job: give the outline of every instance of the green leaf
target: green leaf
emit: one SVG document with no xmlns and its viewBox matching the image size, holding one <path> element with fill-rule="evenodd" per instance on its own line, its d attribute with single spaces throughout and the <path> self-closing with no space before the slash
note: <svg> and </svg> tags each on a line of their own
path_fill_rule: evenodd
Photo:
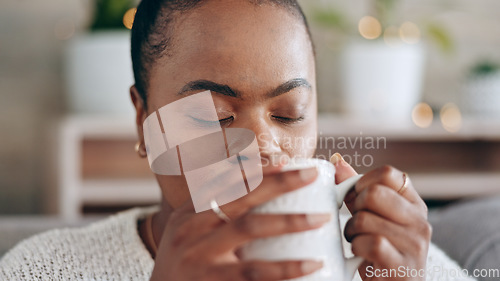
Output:
<svg viewBox="0 0 500 281">
<path fill-rule="evenodd" d="M 344 18 L 341 12 L 332 9 L 326 10 L 318 10 L 320 9 L 316 10 L 312 13 L 312 19 L 317 23 L 326 27 L 330 27 L 337 28 L 343 30 L 345 30 L 346 25 L 345 22 Z"/>
<path fill-rule="evenodd" d="M 399 0 L 376 0 L 377 4 L 378 5 L 386 10 L 394 10 L 397 1 Z"/>
<path fill-rule="evenodd" d="M 434 41 L 441 50 L 442 52 L 447 53 L 452 53 L 454 50 L 454 46 L 453 41 L 446 30 L 442 27 L 435 24 L 429 24 L 427 28 L 427 32 L 429 37 Z"/>
<path fill-rule="evenodd" d="M 375 0 L 373 3 L 374 7 L 373 7 L 376 13 L 375 18 L 376 16 L 383 26 L 386 26 L 390 24 L 390 23 L 394 18 L 395 11 L 396 5 L 399 1 L 397 0 Z"/>
<path fill-rule="evenodd" d="M 500 70 L 500 66 L 493 62 L 489 61 L 483 61 L 474 66 L 471 70 L 471 74 L 480 76 L 482 75 L 486 75 L 494 73 Z"/>
<path fill-rule="evenodd" d="M 94 21 L 91 27 L 92 30 L 107 29 L 124 29 L 123 20 L 124 14 L 131 8 L 135 6 L 132 0 L 97 0 L 96 3 L 94 18 Z"/>
</svg>

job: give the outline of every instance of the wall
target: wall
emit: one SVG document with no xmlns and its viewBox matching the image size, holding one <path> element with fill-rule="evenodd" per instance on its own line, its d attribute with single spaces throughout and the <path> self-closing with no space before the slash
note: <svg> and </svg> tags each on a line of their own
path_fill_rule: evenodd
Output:
<svg viewBox="0 0 500 281">
<path fill-rule="evenodd" d="M 46 183 L 47 163 L 51 162 L 47 150 L 50 140 L 47 130 L 57 118 L 65 113 L 65 101 L 62 62 L 64 47 L 68 41 L 57 39 L 68 32 L 63 24 L 69 21 L 74 22 L 76 31 L 86 24 L 92 2 L 83 0 L 45 0 L 41 1 L 29 0 L 2 0 L 0 4 L 0 132 L 0 214 L 25 213 L 36 213 L 41 211 L 41 200 Z M 399 16 L 417 20 L 430 17 L 437 20 L 447 27 L 456 41 L 456 52 L 448 56 L 441 55 L 434 48 L 429 50 L 426 81 L 424 87 L 424 99 L 438 105 L 453 99 L 464 71 L 474 62 L 482 58 L 493 58 L 500 62 L 500 31 L 500 20 L 497 15 L 500 8 L 500 0 L 450 0 L 446 1 L 428 0 L 414 1 L 406 0 L 401 3 Z M 329 35 L 322 33 L 314 32 L 318 49 L 318 76 L 320 99 L 320 110 L 325 111 L 332 111 L 338 108 L 339 79 L 337 64 L 340 47 L 334 33 Z M 344 0 L 326 1 L 319 1 L 342 9 L 353 22 L 364 14 L 367 2 L 359 0 L 348 1 Z M 306 11 L 313 1 L 305 0 Z"/>
<path fill-rule="evenodd" d="M 440 106 L 450 101 L 455 101 L 462 81 L 465 74 L 472 65 L 483 59 L 490 59 L 500 63 L 500 52 L 496 51 L 500 48 L 500 19 L 497 12 L 500 8 L 500 2 L 493 0 L 480 0 L 476 1 L 464 0 L 423 0 L 419 1 L 401 0 L 398 5 L 396 18 L 413 21 L 422 25 L 429 22 L 435 22 L 447 30 L 454 42 L 454 52 L 445 55 L 431 42 L 427 42 L 427 51 L 426 74 L 423 90 L 423 100 L 435 106 Z M 318 89 L 320 93 L 320 111 L 333 111 L 338 110 L 340 102 L 338 93 L 340 93 L 339 57 L 342 50 L 343 34 L 333 30 L 329 32 L 315 30 L 314 35 L 318 53 Z M 355 28 L 357 21 L 369 11 L 369 0 L 355 0 L 351 1 L 339 0 L 303 0 L 302 3 L 306 12 L 310 13 L 314 7 L 332 7 L 343 12 L 346 20 Z M 310 19 L 311 26 L 319 26 Z"/>
<path fill-rule="evenodd" d="M 0 138 L 0 214 L 19 213 L 37 213 L 41 208 L 41 195 L 44 186 L 47 158 L 45 153 L 48 145 L 46 129 L 55 118 L 64 113 L 64 100 L 61 62 L 65 41 L 56 38 L 56 30 L 61 20 L 69 18 L 74 20 L 76 28 L 84 23 L 84 6 L 89 4 L 85 1 L 55 0 L 31 1 L 3 0 L 0 4 Z"/>
</svg>

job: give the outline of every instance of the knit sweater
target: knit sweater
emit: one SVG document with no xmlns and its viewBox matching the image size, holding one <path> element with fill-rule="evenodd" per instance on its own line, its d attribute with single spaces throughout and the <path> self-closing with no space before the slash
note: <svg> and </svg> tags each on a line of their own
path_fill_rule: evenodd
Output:
<svg viewBox="0 0 500 281">
<path fill-rule="evenodd" d="M 137 228 L 138 221 L 157 208 L 135 208 L 118 214 L 106 219 L 82 228 L 52 230 L 35 236 L 21 242 L 7 253 L 0 261 L 0 280 L 44 280 L 83 280 L 87 281 L 94 280 L 127 280 L 144 281 L 149 279 L 154 266 L 154 262 L 139 236 Z M 436 246 L 431 244 L 428 257 L 428 269 L 438 267 L 449 271 L 460 270 L 457 264 L 450 259 L 440 250 Z M 427 276 L 427 281 L 445 280 L 442 275 Z M 349 255 L 350 247 L 347 243 L 344 247 Z M 475 280 L 466 278 L 450 279 L 451 280 Z M 359 281 L 359 274 L 354 278 Z"/>
</svg>

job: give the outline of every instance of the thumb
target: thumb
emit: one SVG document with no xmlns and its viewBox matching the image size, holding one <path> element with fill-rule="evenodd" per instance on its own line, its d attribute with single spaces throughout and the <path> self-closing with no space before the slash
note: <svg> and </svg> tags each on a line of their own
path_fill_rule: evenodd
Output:
<svg viewBox="0 0 500 281">
<path fill-rule="evenodd" d="M 346 162 L 343 158 L 339 153 L 336 153 L 331 157 L 330 162 L 334 165 L 336 169 L 335 178 L 337 184 L 338 184 L 349 178 L 358 174 L 350 164 Z M 354 201 L 357 196 L 353 189 L 348 193 L 344 199 L 345 204 L 351 213 L 353 212 Z"/>
<path fill-rule="evenodd" d="M 346 162 L 343 158 L 339 153 L 335 153 L 330 159 L 330 162 L 334 165 L 336 169 L 335 178 L 337 184 L 342 182 L 347 179 L 358 174 L 350 164 Z"/>
</svg>

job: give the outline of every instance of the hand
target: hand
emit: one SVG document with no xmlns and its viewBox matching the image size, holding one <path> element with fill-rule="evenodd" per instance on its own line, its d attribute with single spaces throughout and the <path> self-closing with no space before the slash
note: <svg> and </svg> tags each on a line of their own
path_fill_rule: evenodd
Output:
<svg viewBox="0 0 500 281">
<path fill-rule="evenodd" d="M 359 273 L 364 281 L 411 280 L 425 280 L 425 274 L 427 254 L 432 232 L 431 227 L 427 220 L 427 206 L 417 193 L 409 178 L 408 187 L 402 193 L 398 193 L 402 186 L 404 181 L 402 172 L 390 166 L 384 166 L 369 172 L 362 177 L 351 192 L 346 197 L 345 202 L 353 217 L 347 222 L 344 233 L 347 241 L 351 242 L 353 254 L 362 257 L 366 260 L 359 268 Z M 336 169 L 336 181 L 340 182 L 352 176 L 357 174 L 353 168 L 341 158 L 335 163 Z M 379 276 L 384 272 L 388 273 L 390 269 L 394 269 L 391 278 Z M 403 272 L 397 271 L 404 268 Z M 407 275 L 407 270 L 412 270 Z"/>
<path fill-rule="evenodd" d="M 330 219 L 329 215 L 307 215 L 303 214 L 283 215 L 260 215 L 247 213 L 250 209 L 285 193 L 302 187 L 314 181 L 317 176 L 316 167 L 299 171 L 280 172 L 276 169 L 265 172 L 263 181 L 258 188 L 242 198 L 220 207 L 232 220 L 227 223 L 218 218 L 212 210 L 195 214 L 192 201 L 173 211 L 165 228 L 157 254 L 151 280 L 193 281 L 214 280 L 218 281 L 269 280 L 276 280 L 291 279 L 309 274 L 321 268 L 322 264 L 318 262 L 301 260 L 291 261 L 267 262 L 263 261 L 247 262 L 240 261 L 236 253 L 239 247 L 248 242 L 255 239 L 314 229 L 320 227 Z"/>
</svg>

